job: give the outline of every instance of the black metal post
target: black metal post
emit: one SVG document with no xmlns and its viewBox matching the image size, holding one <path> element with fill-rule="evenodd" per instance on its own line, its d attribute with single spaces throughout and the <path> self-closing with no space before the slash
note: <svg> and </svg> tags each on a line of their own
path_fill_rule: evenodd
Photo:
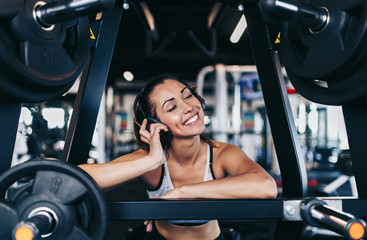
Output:
<svg viewBox="0 0 367 240">
<path fill-rule="evenodd" d="M 0 102 L 0 154 L 1 152 L 0 159 L 0 174 L 4 172 L 9 169 L 11 165 L 14 148 L 18 126 L 21 108 L 21 103 L 10 100 L 1 99 Z"/>
<path fill-rule="evenodd" d="M 67 135 L 63 152 L 61 158 L 61 160 L 76 164 L 85 163 L 89 155 L 93 135 L 101 101 L 103 95 L 114 50 L 122 14 L 122 9 L 114 8 L 104 13 L 102 22 L 96 47 L 95 47 L 87 78 L 80 86 L 78 91 L 70 124 Z"/>
<path fill-rule="evenodd" d="M 357 187 L 359 197 L 367 197 L 367 163 L 366 159 L 367 155 L 367 139 L 366 141 L 367 133 L 367 103 L 364 101 L 362 102 L 346 104 L 342 106 L 344 117 L 348 138 L 349 146 L 351 154 L 352 165 Z"/>
<path fill-rule="evenodd" d="M 262 17 L 257 2 L 244 2 L 244 12 L 248 25 L 248 31 L 254 58 L 257 68 L 269 121 L 278 159 L 282 177 L 283 197 L 303 197 L 307 195 L 307 176 L 304 159 L 302 153 L 290 105 L 280 64 L 277 53 L 271 49 L 271 45 L 267 25 L 262 21 Z"/>
<path fill-rule="evenodd" d="M 272 49 L 269 34 L 268 27 L 264 22 L 257 1 L 243 1 L 244 11 L 248 26 L 248 32 L 254 59 L 257 67 L 260 82 L 270 125 L 279 164 L 282 180 L 282 197 L 303 197 L 307 195 L 307 176 L 304 159 L 302 154 L 296 129 L 287 94 L 283 75 L 277 53 Z M 274 239 L 299 239 L 302 233 L 302 222 L 285 222 L 279 219 L 274 235 Z"/>
<path fill-rule="evenodd" d="M 271 153 L 271 130 L 269 126 L 267 114 L 265 107 L 263 107 L 258 109 L 262 118 L 264 121 L 263 129 L 262 130 L 263 144 L 263 149 L 261 158 L 258 158 L 258 162 L 263 168 L 267 169 L 271 169 L 272 164 Z"/>
</svg>

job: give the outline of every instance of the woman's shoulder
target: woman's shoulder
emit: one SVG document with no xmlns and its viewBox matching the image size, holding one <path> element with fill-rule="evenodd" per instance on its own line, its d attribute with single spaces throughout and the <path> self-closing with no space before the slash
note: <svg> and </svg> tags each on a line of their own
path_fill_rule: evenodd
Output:
<svg viewBox="0 0 367 240">
<path fill-rule="evenodd" d="M 214 155 L 219 156 L 238 153 L 243 153 L 243 151 L 237 146 L 233 144 L 230 144 L 222 142 L 213 141 L 213 151 Z"/>
<path fill-rule="evenodd" d="M 233 149 L 240 149 L 239 147 L 233 144 L 223 143 L 225 142 L 212 141 L 213 150 L 214 149 L 216 149 L 218 151 L 227 151 Z"/>
<path fill-rule="evenodd" d="M 248 162 L 253 162 L 241 148 L 236 145 L 224 143 L 216 142 L 216 144 L 217 148 L 213 147 L 213 158 L 214 166 L 217 166 L 222 169 L 226 169 L 224 171 L 231 175 L 232 175 L 237 172 L 241 169 L 247 168 L 247 166 L 251 166 Z"/>
<path fill-rule="evenodd" d="M 217 169 L 216 173 L 215 172 L 216 177 L 225 176 L 226 174 L 224 173 L 226 173 L 230 174 L 235 172 L 234 168 L 238 168 L 239 169 L 242 165 L 244 159 L 248 159 L 246 155 L 241 148 L 233 144 L 231 144 L 220 142 L 213 142 L 213 160 L 214 164 L 213 166 Z"/>
</svg>

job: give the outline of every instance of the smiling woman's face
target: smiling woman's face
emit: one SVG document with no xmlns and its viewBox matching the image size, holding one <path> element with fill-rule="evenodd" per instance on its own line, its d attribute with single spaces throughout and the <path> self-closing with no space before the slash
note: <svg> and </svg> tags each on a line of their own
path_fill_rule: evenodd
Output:
<svg viewBox="0 0 367 240">
<path fill-rule="evenodd" d="M 191 92 L 189 88 L 178 81 L 168 79 L 161 84 L 157 85 L 150 96 L 150 101 L 154 104 L 157 118 L 169 128 L 174 136 L 179 137 L 186 137 L 200 135 L 205 130 L 204 115 L 201 103 Z"/>
</svg>

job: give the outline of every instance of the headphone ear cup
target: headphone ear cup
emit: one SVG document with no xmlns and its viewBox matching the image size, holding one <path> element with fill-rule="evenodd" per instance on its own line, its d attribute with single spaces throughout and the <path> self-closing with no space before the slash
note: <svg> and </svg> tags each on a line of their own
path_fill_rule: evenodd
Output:
<svg viewBox="0 0 367 240">
<path fill-rule="evenodd" d="M 168 142 L 170 142 L 173 137 L 173 135 L 171 131 L 169 129 L 167 132 L 161 131 L 160 133 L 160 137 L 161 143 Z M 146 118 L 148 122 L 146 126 L 146 130 L 150 132 L 150 125 L 153 123 L 157 123 L 164 124 L 161 121 L 156 118 L 150 117 L 148 117 Z"/>
<path fill-rule="evenodd" d="M 205 103 L 205 101 L 197 92 L 197 88 L 199 87 L 195 86 L 191 86 L 191 88 L 188 84 L 187 86 L 190 90 L 191 94 L 193 95 L 200 101 L 202 109 L 203 109 L 204 112 L 206 107 Z"/>
<path fill-rule="evenodd" d="M 201 104 L 202 109 L 205 111 L 206 106 L 205 101 L 196 91 L 192 91 L 192 94 L 198 99 Z"/>
<path fill-rule="evenodd" d="M 199 100 L 201 104 L 201 105 L 204 112 L 206 107 L 205 100 L 203 98 L 198 95 L 199 96 Z"/>
</svg>

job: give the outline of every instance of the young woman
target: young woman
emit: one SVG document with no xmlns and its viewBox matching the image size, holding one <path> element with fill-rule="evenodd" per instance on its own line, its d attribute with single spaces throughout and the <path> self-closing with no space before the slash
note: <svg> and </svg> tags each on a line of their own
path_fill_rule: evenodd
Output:
<svg viewBox="0 0 367 240">
<path fill-rule="evenodd" d="M 249 198 L 274 198 L 277 194 L 275 182 L 269 174 L 251 159 L 237 146 L 210 140 L 203 133 L 205 129 L 204 118 L 205 101 L 194 91 L 197 90 L 167 74 L 151 80 L 137 96 L 134 103 L 135 125 L 134 129 L 137 142 L 141 148 L 133 153 L 122 156 L 108 163 L 102 164 L 81 165 L 80 167 L 89 173 L 95 180 L 102 190 L 111 188 L 135 177 L 140 177 L 150 187 L 147 191 L 150 198 L 171 198 L 175 199 L 192 198 L 214 198 L 218 199 Z M 223 239 L 217 220 L 169 221 L 157 220 L 152 223 L 147 221 L 147 239 L 197 239 L 204 240 Z"/>
</svg>

